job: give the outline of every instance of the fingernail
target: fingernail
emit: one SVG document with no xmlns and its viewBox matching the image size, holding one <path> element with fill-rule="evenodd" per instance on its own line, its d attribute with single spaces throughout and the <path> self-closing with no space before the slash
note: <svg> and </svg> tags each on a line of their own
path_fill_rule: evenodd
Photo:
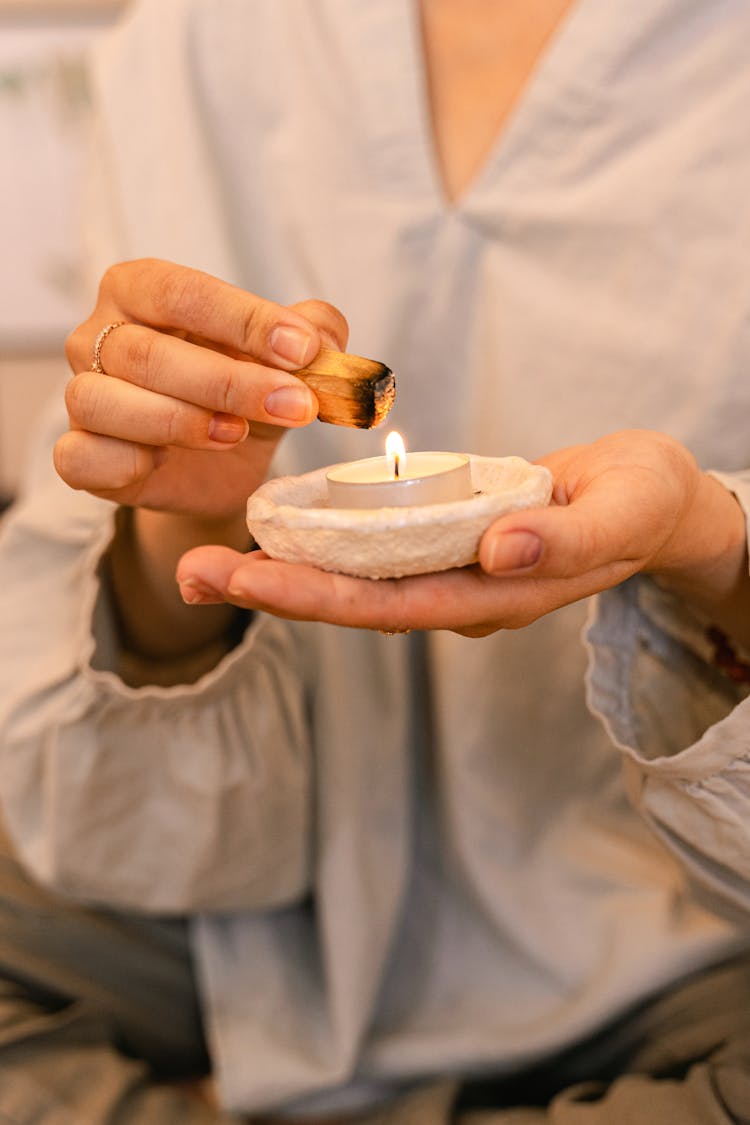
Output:
<svg viewBox="0 0 750 1125">
<path fill-rule="evenodd" d="M 540 558 L 543 545 L 541 539 L 533 533 L 522 531 L 513 531 L 498 536 L 491 542 L 487 570 L 492 575 L 514 570 L 526 569 L 534 565 Z"/>
<path fill-rule="evenodd" d="M 298 386 L 286 386 L 280 387 L 270 393 L 265 399 L 264 406 L 268 414 L 281 420 L 291 422 L 305 421 L 314 417 L 316 410 L 314 397 L 310 391 L 300 383 Z"/>
<path fill-rule="evenodd" d="M 211 440 L 223 443 L 234 444 L 243 440 L 247 435 L 249 428 L 246 420 L 233 415 L 217 412 L 212 417 L 209 424 L 208 434 Z"/>
<path fill-rule="evenodd" d="M 184 602 L 189 605 L 208 604 L 219 604 L 224 602 L 224 597 L 214 588 L 198 579 L 192 577 L 179 580 L 180 593 Z"/>
<path fill-rule="evenodd" d="M 276 356 L 301 368 L 314 357 L 314 345 L 311 335 L 300 328 L 288 326 L 276 326 L 270 336 L 271 346 Z"/>
</svg>

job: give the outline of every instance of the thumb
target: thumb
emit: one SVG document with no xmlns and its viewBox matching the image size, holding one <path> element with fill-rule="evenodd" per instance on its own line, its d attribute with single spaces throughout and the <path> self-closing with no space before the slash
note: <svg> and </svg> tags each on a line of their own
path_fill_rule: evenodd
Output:
<svg viewBox="0 0 750 1125">
<path fill-rule="evenodd" d="M 345 351 L 348 340 L 349 330 L 347 320 L 338 308 L 327 302 L 317 299 L 307 299 L 288 306 L 303 316 L 316 326 L 325 344 L 337 350 Z"/>
<path fill-rule="evenodd" d="M 487 530 L 481 542 L 479 562 L 489 575 L 504 575 L 522 572 L 550 578 L 569 578 L 612 567 L 616 572 L 615 582 L 641 569 L 670 529 L 661 504 L 645 505 L 643 493 L 628 491 L 620 477 L 618 487 L 605 475 L 568 503 L 513 513 L 498 520 Z"/>
</svg>

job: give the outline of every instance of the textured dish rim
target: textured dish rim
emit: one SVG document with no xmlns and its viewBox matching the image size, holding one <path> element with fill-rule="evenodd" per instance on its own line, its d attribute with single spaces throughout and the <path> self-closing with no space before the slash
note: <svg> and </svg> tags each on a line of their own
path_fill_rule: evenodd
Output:
<svg viewBox="0 0 750 1125">
<path fill-rule="evenodd" d="M 327 496 L 326 476 L 335 466 L 328 466 L 297 476 L 283 476 L 266 481 L 247 501 L 247 518 L 256 521 L 273 520 L 274 524 L 295 529 L 343 530 L 348 527 L 367 528 L 380 532 L 410 526 L 450 523 L 467 516 L 476 517 L 494 512 L 500 502 L 510 498 L 519 499 L 537 491 L 541 479 L 546 477 L 551 485 L 551 475 L 548 469 L 514 456 L 492 458 L 468 455 L 472 469 L 481 468 L 482 464 L 497 465 L 502 464 L 524 470 L 524 477 L 511 485 L 485 490 L 477 489 L 470 498 L 434 504 L 376 508 L 333 508 L 321 503 Z M 306 493 L 306 503 L 292 503 L 287 498 L 290 491 L 294 493 Z"/>
</svg>

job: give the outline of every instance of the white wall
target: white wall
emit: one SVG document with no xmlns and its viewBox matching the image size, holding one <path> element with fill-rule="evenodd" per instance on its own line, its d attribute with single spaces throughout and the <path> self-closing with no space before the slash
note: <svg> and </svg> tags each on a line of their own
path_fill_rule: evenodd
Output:
<svg viewBox="0 0 750 1125">
<path fill-rule="evenodd" d="M 78 281 L 81 263 L 78 259 L 79 204 L 87 138 L 88 105 L 85 78 L 84 53 L 123 5 L 121 0 L 0 0 L 0 495 L 11 493 L 17 485 L 30 431 L 44 402 L 68 374 L 62 350 L 65 335 L 86 314 Z"/>
<path fill-rule="evenodd" d="M 30 356 L 19 359 L 0 359 L 0 497 L 13 495 L 22 473 L 27 454 L 29 438 L 37 419 L 48 403 L 52 394 L 59 394 L 67 377 L 67 364 L 58 356 Z"/>
</svg>

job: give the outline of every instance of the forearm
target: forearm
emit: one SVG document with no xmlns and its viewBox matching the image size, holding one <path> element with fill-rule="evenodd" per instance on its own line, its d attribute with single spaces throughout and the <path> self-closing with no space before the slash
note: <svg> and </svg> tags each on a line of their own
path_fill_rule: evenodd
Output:
<svg viewBox="0 0 750 1125">
<path fill-rule="evenodd" d="M 142 509 L 121 508 L 117 515 L 115 536 L 105 562 L 105 573 L 109 583 L 121 644 L 121 675 L 131 684 L 155 683 L 168 684 L 193 680 L 212 667 L 234 642 L 239 611 L 230 605 L 205 606 L 187 606 L 181 598 L 174 576 L 177 561 L 185 551 L 201 543 L 220 542 L 242 551 L 248 546 L 248 534 L 242 518 L 229 521 L 204 521 Z"/>
<path fill-rule="evenodd" d="M 674 592 L 705 615 L 726 634 L 744 646 L 750 646 L 750 577 L 748 565 L 747 537 L 745 516 L 735 496 L 717 480 L 706 474 L 700 474 L 692 500 L 679 527 L 649 569 L 657 581 Z"/>
</svg>

